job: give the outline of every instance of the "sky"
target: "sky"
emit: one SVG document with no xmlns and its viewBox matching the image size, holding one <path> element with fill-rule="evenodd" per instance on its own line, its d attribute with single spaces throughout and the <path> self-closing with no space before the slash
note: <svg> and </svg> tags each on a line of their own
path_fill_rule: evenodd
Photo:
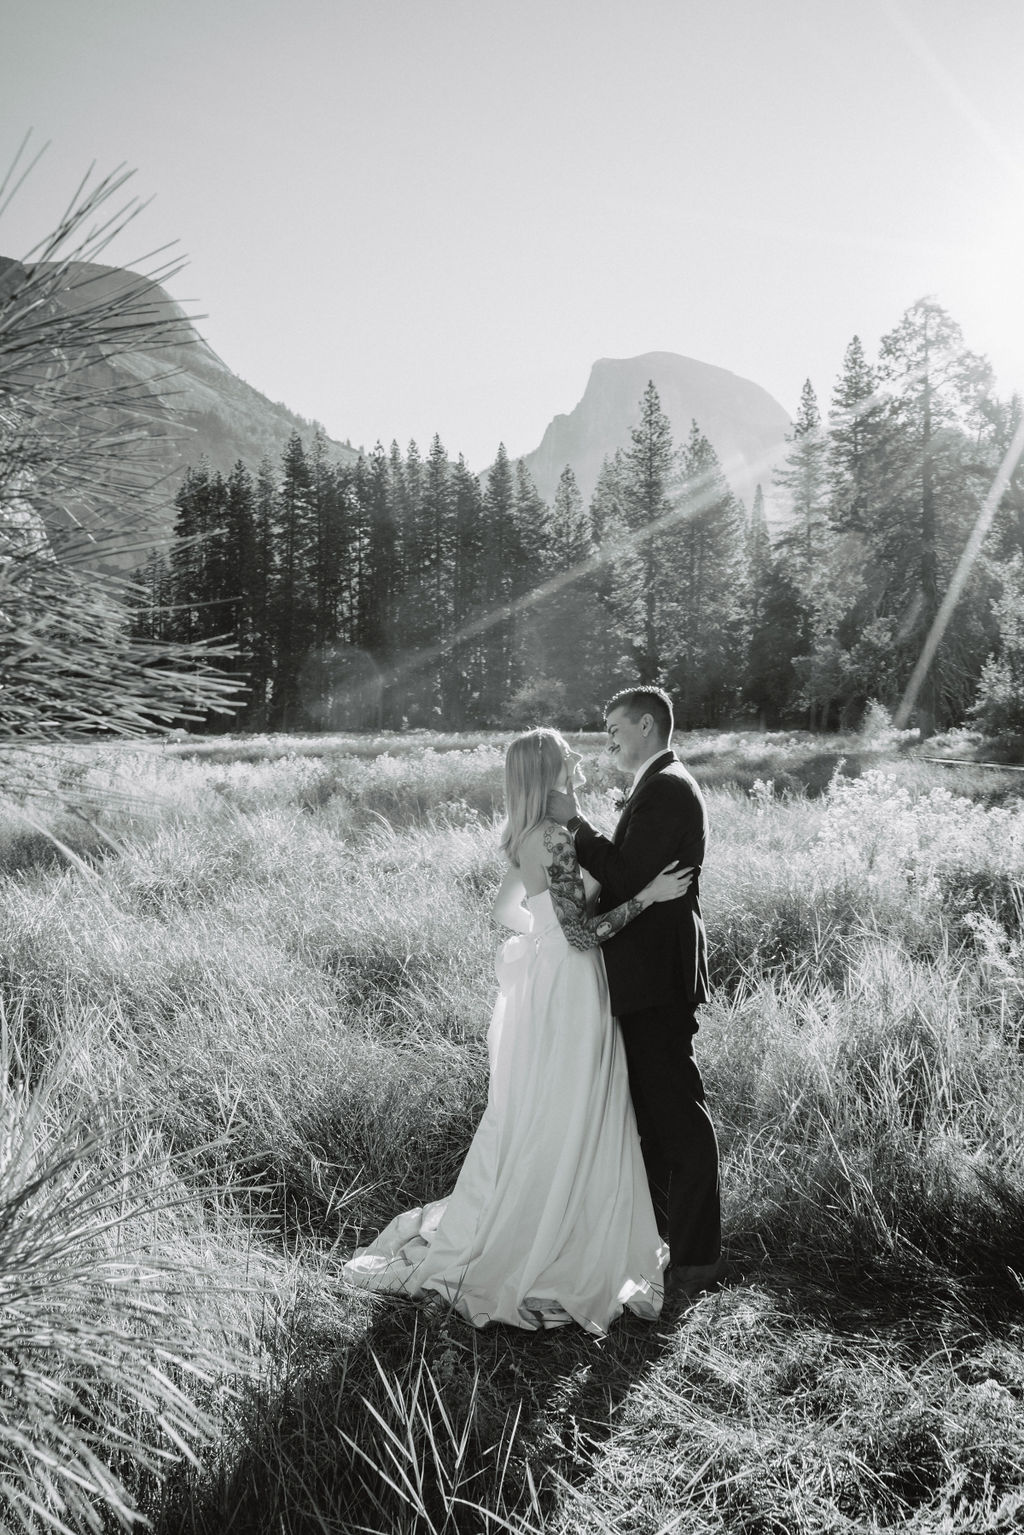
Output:
<svg viewBox="0 0 1024 1535">
<path fill-rule="evenodd" d="M 171 240 L 189 264 L 170 286 L 224 362 L 249 383 L 356 446 L 440 440 L 480 470 L 502 440 L 513 457 L 535 449 L 551 417 L 575 407 L 595 359 L 669 350 L 728 369 L 764 386 L 793 415 L 808 376 L 826 408 L 849 339 L 859 333 L 870 356 L 915 299 L 933 295 L 962 326 L 967 346 L 990 357 L 1002 395 L 1024 390 L 1024 12 L 1022 0 L 243 0 L 0 0 L 0 167 L 10 163 L 27 130 L 45 153 L 0 219 L 0 254 L 22 256 L 53 227 L 85 172 L 134 167 L 131 189 L 149 203 L 104 259 L 127 266 Z"/>
</svg>

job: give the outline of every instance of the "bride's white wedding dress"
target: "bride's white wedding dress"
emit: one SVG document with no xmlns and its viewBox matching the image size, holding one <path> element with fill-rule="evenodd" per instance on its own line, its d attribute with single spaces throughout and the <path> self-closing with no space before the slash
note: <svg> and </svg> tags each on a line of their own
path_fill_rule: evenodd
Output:
<svg viewBox="0 0 1024 1535">
<path fill-rule="evenodd" d="M 437 1291 L 472 1323 L 504 1322 L 531 1329 L 573 1322 L 601 1335 L 625 1307 L 651 1320 L 659 1315 L 668 1253 L 657 1232 L 630 1098 L 624 1050 L 610 1012 L 604 966 L 598 947 L 579 952 L 566 941 L 547 891 L 525 900 L 532 920 L 530 933 L 512 936 L 498 953 L 500 991 L 488 1033 L 490 1076 L 487 1106 L 450 1197 L 397 1216 L 369 1247 L 358 1250 L 342 1271 L 347 1280 L 369 1290 L 419 1295 Z"/>
</svg>

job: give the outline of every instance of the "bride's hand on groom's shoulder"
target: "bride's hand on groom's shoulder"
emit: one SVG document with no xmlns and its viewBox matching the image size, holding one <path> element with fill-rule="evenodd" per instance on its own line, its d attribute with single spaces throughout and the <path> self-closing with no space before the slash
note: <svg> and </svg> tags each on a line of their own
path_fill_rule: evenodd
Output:
<svg viewBox="0 0 1024 1535">
<path fill-rule="evenodd" d="M 549 791 L 547 803 L 547 816 L 564 826 L 569 819 L 580 812 L 574 791 L 570 790 L 566 791 L 554 790 Z"/>
</svg>

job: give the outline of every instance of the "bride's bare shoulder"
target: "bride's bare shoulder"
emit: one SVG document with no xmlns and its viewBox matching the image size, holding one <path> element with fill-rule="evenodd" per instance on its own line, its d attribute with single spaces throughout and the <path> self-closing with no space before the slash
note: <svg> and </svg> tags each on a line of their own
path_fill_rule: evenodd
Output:
<svg viewBox="0 0 1024 1535">
<path fill-rule="evenodd" d="M 564 858 L 567 852 L 573 854 L 574 848 L 572 836 L 562 824 L 550 818 L 546 818 L 530 831 L 523 844 L 524 850 L 529 844 L 530 856 L 547 866 L 555 860 Z"/>
<path fill-rule="evenodd" d="M 524 854 L 545 863 L 550 861 L 551 853 L 566 844 L 572 847 L 572 838 L 564 826 L 554 820 L 546 818 L 528 832 L 521 843 L 520 856 Z"/>
<path fill-rule="evenodd" d="M 525 834 L 520 844 L 519 853 L 521 861 L 525 857 L 529 859 L 536 860 L 542 856 L 543 848 L 542 831 L 544 823 L 540 823 Z"/>
</svg>

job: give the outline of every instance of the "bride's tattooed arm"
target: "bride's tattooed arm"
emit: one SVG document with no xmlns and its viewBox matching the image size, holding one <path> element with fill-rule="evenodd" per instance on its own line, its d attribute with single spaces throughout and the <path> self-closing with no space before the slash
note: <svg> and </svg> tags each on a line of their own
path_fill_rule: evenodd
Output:
<svg viewBox="0 0 1024 1535">
<path fill-rule="evenodd" d="M 594 915 L 587 915 L 584 887 L 572 837 L 565 827 L 549 822 L 544 828 L 545 860 L 553 906 L 566 939 L 573 948 L 583 951 L 595 947 L 618 932 L 644 910 L 647 903 L 637 895 L 611 911 Z"/>
</svg>

